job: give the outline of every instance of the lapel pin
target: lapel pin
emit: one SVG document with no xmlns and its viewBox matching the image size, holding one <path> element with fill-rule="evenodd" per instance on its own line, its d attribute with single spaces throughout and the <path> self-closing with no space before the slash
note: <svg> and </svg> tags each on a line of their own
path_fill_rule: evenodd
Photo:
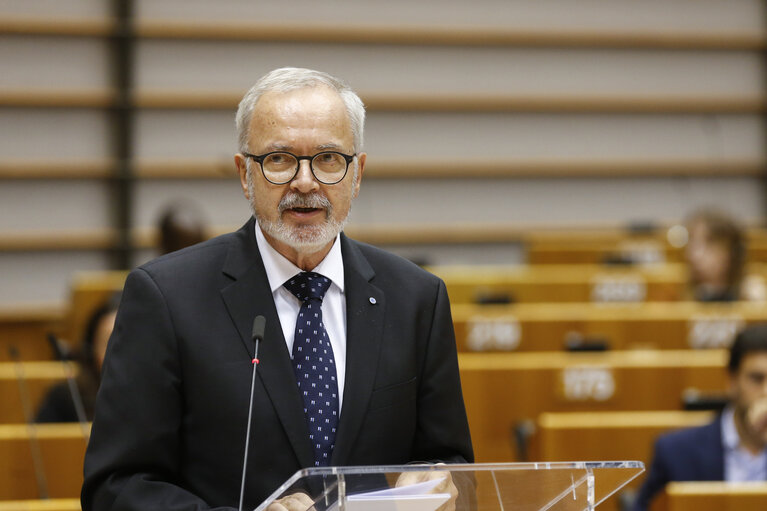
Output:
<svg viewBox="0 0 767 511">
<path fill-rule="evenodd" d="M 377 301 L 374 297 L 370 297 L 369 300 L 370 303 L 374 305 L 378 302 Z"/>
</svg>

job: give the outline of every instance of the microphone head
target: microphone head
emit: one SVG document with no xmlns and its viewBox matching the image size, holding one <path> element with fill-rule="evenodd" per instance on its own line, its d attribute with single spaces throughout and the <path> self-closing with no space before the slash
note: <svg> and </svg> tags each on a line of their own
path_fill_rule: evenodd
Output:
<svg viewBox="0 0 767 511">
<path fill-rule="evenodd" d="M 70 353 L 66 346 L 62 341 L 57 338 L 55 334 L 51 333 L 47 333 L 47 338 L 57 360 L 61 361 L 65 361 L 71 358 Z"/>
<path fill-rule="evenodd" d="M 263 315 L 258 315 L 254 319 L 252 331 L 252 338 L 254 341 L 258 340 L 262 342 L 264 338 L 265 326 L 265 318 Z"/>
</svg>

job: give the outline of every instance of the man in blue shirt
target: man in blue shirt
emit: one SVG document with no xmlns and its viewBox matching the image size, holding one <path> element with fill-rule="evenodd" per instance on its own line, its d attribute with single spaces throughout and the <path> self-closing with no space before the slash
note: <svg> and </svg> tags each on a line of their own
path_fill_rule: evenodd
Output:
<svg viewBox="0 0 767 511">
<path fill-rule="evenodd" d="M 653 460 L 645 481 L 641 488 L 633 511 L 643 511 L 647 509 L 651 500 L 671 481 L 730 481 L 735 482 L 767 480 L 767 325 L 756 325 L 747 328 L 738 335 L 731 349 L 728 369 L 730 377 L 730 402 L 721 415 L 708 425 L 677 431 L 660 437 L 656 443 Z"/>
</svg>

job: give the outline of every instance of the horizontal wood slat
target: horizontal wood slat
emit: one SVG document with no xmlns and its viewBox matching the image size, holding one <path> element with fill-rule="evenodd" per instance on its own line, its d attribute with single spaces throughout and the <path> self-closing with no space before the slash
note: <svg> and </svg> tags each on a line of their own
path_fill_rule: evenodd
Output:
<svg viewBox="0 0 767 511">
<path fill-rule="evenodd" d="M 77 230 L 64 230 L 59 229 L 50 231 L 33 230 L 20 232 L 10 232 L 0 233 L 0 251 L 39 251 L 72 250 L 104 250 L 114 248 L 118 242 L 117 230 L 109 229 Z"/>
<path fill-rule="evenodd" d="M 467 112 L 624 113 L 757 113 L 765 110 L 765 101 L 763 97 L 746 97 L 739 95 L 666 95 L 614 94 L 589 95 L 553 94 L 548 95 L 512 94 L 473 92 L 468 93 L 432 91 L 426 92 L 411 91 L 403 92 L 360 91 L 360 95 L 369 111 L 434 111 Z M 145 108 L 174 109 L 236 109 L 244 91 L 184 91 L 138 90 L 135 97 L 137 106 Z"/>
<path fill-rule="evenodd" d="M 57 90 L 27 89 L 21 90 L 15 89 L 0 90 L 0 106 L 11 107 L 58 108 L 106 108 L 114 106 L 117 102 L 117 96 L 113 91 L 106 89 Z"/>
<path fill-rule="evenodd" d="M 650 48 L 667 49 L 719 49 L 758 50 L 765 46 L 764 33 L 708 33 L 704 32 L 632 31 L 545 29 L 524 29 L 501 26 L 437 25 L 411 24 L 364 24 L 358 23 L 342 25 L 317 23 L 303 26 L 297 31 L 294 24 L 270 21 L 265 23 L 251 22 L 224 22 L 210 23 L 199 21 L 158 20 L 145 20 L 137 22 L 137 32 L 141 37 L 163 39 L 194 39 L 325 42 L 346 43 L 491 46 L 572 47 Z"/>
<path fill-rule="evenodd" d="M 65 36 L 84 37 L 104 37 L 114 35 L 116 31 L 116 23 L 110 19 L 99 19 L 55 18 L 47 19 L 39 17 L 17 17 L 5 15 L 0 18 L 0 34 L 11 35 Z"/>
<path fill-rule="evenodd" d="M 560 158 L 461 160 L 418 157 L 405 159 L 369 156 L 364 179 L 421 179 L 548 178 L 620 178 L 653 177 L 752 177 L 764 175 L 767 162 L 762 160 L 733 158 L 713 160 L 694 158 L 683 159 L 623 160 L 577 160 Z M 101 179 L 114 177 L 117 162 L 106 160 L 63 160 L 12 160 L 0 161 L 0 179 Z M 134 161 L 135 177 L 143 179 L 237 179 L 233 158 L 154 158 Z"/>
<path fill-rule="evenodd" d="M 114 175 L 117 166 L 114 161 L 106 159 L 92 159 L 74 160 L 65 158 L 59 159 L 48 158 L 44 160 L 24 159 L 0 160 L 0 179 L 28 180 L 47 179 L 103 179 Z"/>
<path fill-rule="evenodd" d="M 586 226 L 573 225 L 568 233 L 562 230 L 567 228 L 561 223 L 552 224 L 498 223 L 475 223 L 467 222 L 446 224 L 426 223 L 350 225 L 344 231 L 351 237 L 368 243 L 385 245 L 414 244 L 522 243 L 530 246 L 540 261 L 534 261 L 541 264 L 570 263 L 556 258 L 557 253 L 564 250 L 582 252 L 582 258 L 571 262 L 578 263 L 601 264 L 606 255 L 629 251 L 656 250 L 670 262 L 680 261 L 681 249 L 671 247 L 665 240 L 665 229 L 661 224 L 656 232 L 638 235 L 618 227 L 605 224 L 603 234 L 597 229 L 591 230 Z M 0 251 L 51 250 L 93 250 L 114 248 L 118 241 L 117 232 L 109 229 L 92 230 L 0 232 Z M 767 251 L 767 234 L 763 229 L 755 228 L 749 231 L 749 254 L 754 256 L 754 261 L 763 260 Z M 154 246 L 157 231 L 152 227 L 139 227 L 132 230 L 133 242 L 138 248 L 150 248 Z M 220 225 L 211 227 L 208 234 L 213 236 L 236 230 L 240 225 Z M 578 236 L 591 237 L 592 241 L 580 244 L 576 241 Z M 629 246 L 621 245 L 624 241 L 629 242 Z"/>
<path fill-rule="evenodd" d="M 639 48 L 665 49 L 763 50 L 767 44 L 767 39 L 763 33 L 751 32 L 640 30 L 578 29 L 546 28 L 534 29 L 481 25 L 349 23 L 340 25 L 323 22 L 302 25 L 299 31 L 294 24 L 276 21 L 221 21 L 154 19 L 140 19 L 135 22 L 134 32 L 138 37 L 152 39 L 225 40 L 244 41 L 276 41 L 370 44 L 559 47 Z M 111 19 L 51 19 L 5 16 L 0 21 L 0 34 L 62 36 L 112 36 L 116 34 L 116 25 Z"/>
<path fill-rule="evenodd" d="M 556 94 L 540 95 L 503 93 L 418 91 L 394 92 L 359 91 L 368 111 L 397 112 L 507 112 L 530 113 L 619 113 L 638 114 L 661 113 L 737 114 L 760 113 L 765 111 L 765 98 L 761 96 L 725 95 L 673 95 L 611 94 L 589 95 Z M 47 108 L 108 108 L 118 104 L 118 97 L 113 91 L 105 89 L 57 90 L 0 89 L 0 106 Z M 195 90 L 136 90 L 132 100 L 137 108 L 154 109 L 210 109 L 235 110 L 245 91 Z"/>
</svg>

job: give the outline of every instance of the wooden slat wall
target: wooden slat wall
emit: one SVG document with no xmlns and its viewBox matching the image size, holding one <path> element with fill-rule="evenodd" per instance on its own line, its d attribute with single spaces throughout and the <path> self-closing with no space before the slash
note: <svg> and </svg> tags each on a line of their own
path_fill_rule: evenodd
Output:
<svg viewBox="0 0 767 511">
<path fill-rule="evenodd" d="M 583 4 L 577 14 L 533 1 L 469 4 L 452 1 L 436 10 L 417 5 L 361 2 L 321 9 L 307 0 L 288 14 L 262 2 L 245 6 L 238 2 L 136 2 L 135 80 L 132 98 L 136 107 L 134 226 L 142 233 L 152 226 L 164 201 L 183 196 L 202 203 L 214 225 L 229 229 L 242 223 L 249 213 L 230 168 L 235 147 L 231 112 L 238 98 L 259 74 L 280 65 L 312 65 L 342 76 L 358 89 L 369 107 L 368 144 L 370 166 L 350 231 L 398 250 L 425 233 L 439 232 L 445 246 L 430 245 L 417 250 L 433 263 L 475 256 L 454 244 L 487 242 L 486 259 L 498 262 L 509 256 L 507 235 L 472 235 L 478 226 L 502 220 L 510 224 L 592 223 L 599 218 L 676 220 L 697 204 L 715 201 L 750 220 L 762 215 L 762 198 L 753 185 L 764 167 L 762 118 L 764 107 L 761 53 L 766 45 L 759 2 L 708 1 L 689 16 L 684 0 L 664 2 L 663 9 L 622 0 L 605 5 Z M 111 85 L 109 38 L 117 28 L 105 4 L 75 0 L 61 7 L 40 10 L 28 2 L 14 1 L 0 8 L 0 35 L 9 48 L 0 85 L 1 152 L 0 231 L 0 268 L 17 268 L 33 252 L 41 274 L 61 271 L 52 250 L 79 248 L 92 254 L 82 268 L 106 268 L 118 238 L 111 231 L 109 184 L 118 164 L 110 158 L 109 111 L 120 102 Z M 46 218 L 38 201 L 12 200 L 21 196 L 42 197 L 57 190 L 63 211 L 89 204 L 89 218 L 66 214 Z M 51 288 L 44 293 L 19 278 L 0 289 L 0 302 L 15 300 L 5 289 L 25 287 L 24 295 L 40 294 L 40 301 L 63 298 L 62 277 L 48 279 Z M 414 220 L 436 229 L 409 229 Z M 77 234 L 57 243 L 55 233 Z M 347 23 L 337 24 L 339 11 Z M 464 221 L 465 233 L 454 227 Z M 57 186 L 42 186 L 53 178 Z"/>
</svg>

